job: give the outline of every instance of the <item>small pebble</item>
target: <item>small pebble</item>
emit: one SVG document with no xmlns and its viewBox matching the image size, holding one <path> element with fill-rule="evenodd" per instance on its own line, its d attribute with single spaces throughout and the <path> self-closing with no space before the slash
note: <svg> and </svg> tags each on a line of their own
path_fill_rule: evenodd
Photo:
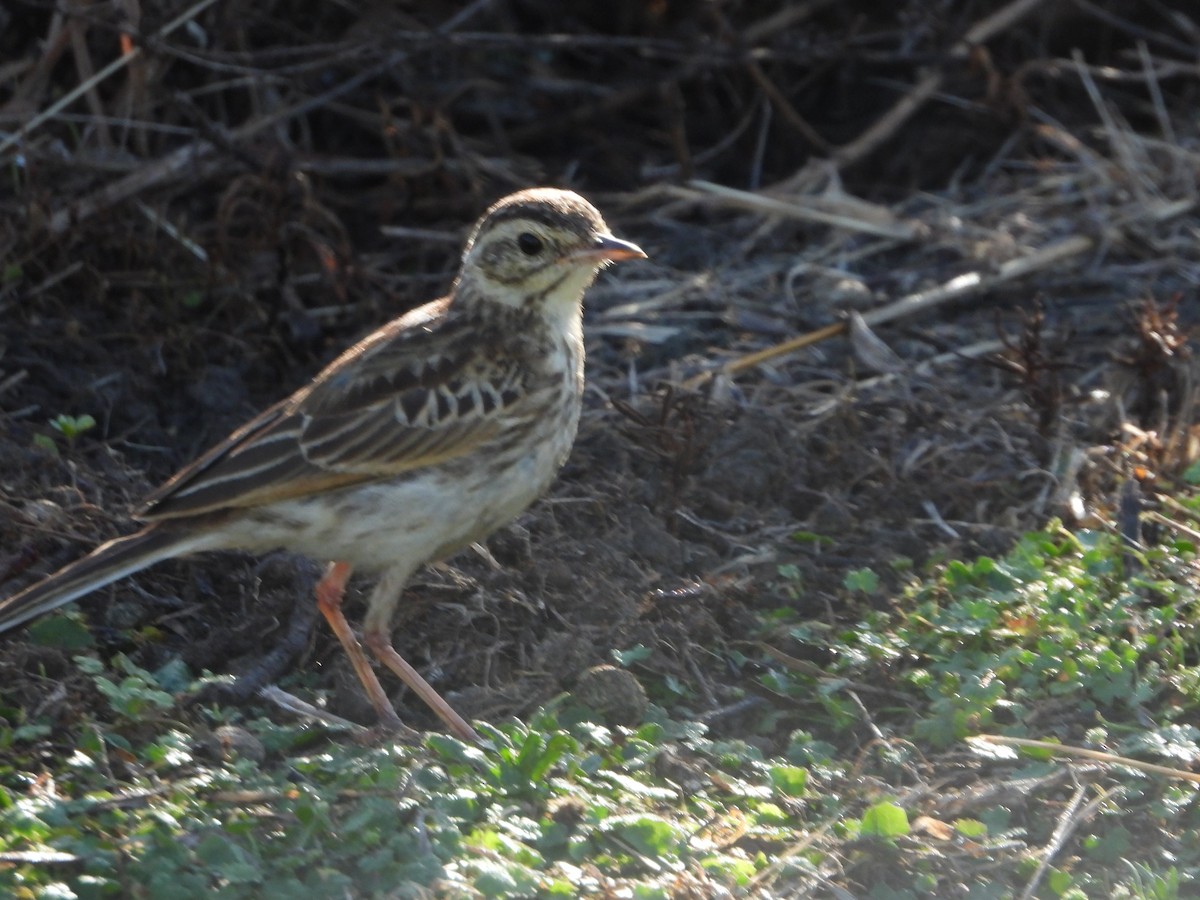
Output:
<svg viewBox="0 0 1200 900">
<path fill-rule="evenodd" d="M 608 724 L 633 726 L 641 723 L 648 708 L 649 702 L 643 686 L 628 670 L 611 665 L 600 665 L 589 669 L 580 675 L 573 692 L 574 697 L 581 703 L 600 713 Z"/>
<path fill-rule="evenodd" d="M 204 741 L 204 749 L 213 757 L 228 761 L 239 759 L 248 759 L 260 764 L 265 759 L 266 751 L 262 742 L 253 734 L 240 726 L 232 725 L 221 725 Z"/>
</svg>

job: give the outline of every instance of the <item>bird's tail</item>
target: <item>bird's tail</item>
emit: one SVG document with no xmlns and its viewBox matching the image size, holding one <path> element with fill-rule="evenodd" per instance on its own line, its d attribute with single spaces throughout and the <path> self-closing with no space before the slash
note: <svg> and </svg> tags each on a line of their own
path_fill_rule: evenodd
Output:
<svg viewBox="0 0 1200 900">
<path fill-rule="evenodd" d="M 123 577 L 147 567 L 158 561 L 192 551 L 202 542 L 196 536 L 162 526 L 152 525 L 137 533 L 102 544 L 89 554 L 0 602 L 0 632 L 10 629 Z"/>
</svg>

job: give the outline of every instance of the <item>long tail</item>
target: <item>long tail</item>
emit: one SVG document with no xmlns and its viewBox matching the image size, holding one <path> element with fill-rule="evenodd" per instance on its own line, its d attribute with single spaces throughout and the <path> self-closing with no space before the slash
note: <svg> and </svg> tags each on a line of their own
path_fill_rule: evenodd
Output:
<svg viewBox="0 0 1200 900">
<path fill-rule="evenodd" d="M 42 614 L 74 600 L 92 591 L 164 559 L 184 554 L 196 549 L 201 542 L 196 535 L 165 527 L 152 525 L 137 533 L 110 541 L 98 547 L 88 555 L 62 568 L 39 582 L 0 602 L 0 632 L 10 629 Z"/>
</svg>

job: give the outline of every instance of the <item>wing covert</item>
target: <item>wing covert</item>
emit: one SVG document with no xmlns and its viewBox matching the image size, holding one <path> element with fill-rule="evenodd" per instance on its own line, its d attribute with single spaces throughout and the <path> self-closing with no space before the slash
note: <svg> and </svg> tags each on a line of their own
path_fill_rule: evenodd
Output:
<svg viewBox="0 0 1200 900">
<path fill-rule="evenodd" d="M 520 355 L 502 346 L 479 347 L 477 324 L 443 310 L 414 327 L 406 315 L 346 351 L 303 389 L 255 418 L 179 473 L 148 497 L 137 515 L 150 520 L 195 515 L 224 509 L 253 507 L 392 476 L 467 454 L 499 432 L 505 417 L 530 389 Z"/>
</svg>

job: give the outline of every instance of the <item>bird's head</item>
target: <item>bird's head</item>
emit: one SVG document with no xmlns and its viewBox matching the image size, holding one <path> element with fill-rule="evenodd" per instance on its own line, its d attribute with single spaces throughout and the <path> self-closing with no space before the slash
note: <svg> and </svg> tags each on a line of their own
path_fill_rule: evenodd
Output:
<svg viewBox="0 0 1200 900">
<path fill-rule="evenodd" d="M 582 295 L 602 267 L 614 261 L 647 257 L 638 246 L 612 236 L 599 212 L 589 202 L 574 192 L 540 187 L 513 194 L 495 203 L 477 223 L 467 244 L 459 277 L 460 293 L 464 287 L 490 301 L 521 308 L 540 307 L 543 313 L 553 318 L 578 316 Z"/>
</svg>

